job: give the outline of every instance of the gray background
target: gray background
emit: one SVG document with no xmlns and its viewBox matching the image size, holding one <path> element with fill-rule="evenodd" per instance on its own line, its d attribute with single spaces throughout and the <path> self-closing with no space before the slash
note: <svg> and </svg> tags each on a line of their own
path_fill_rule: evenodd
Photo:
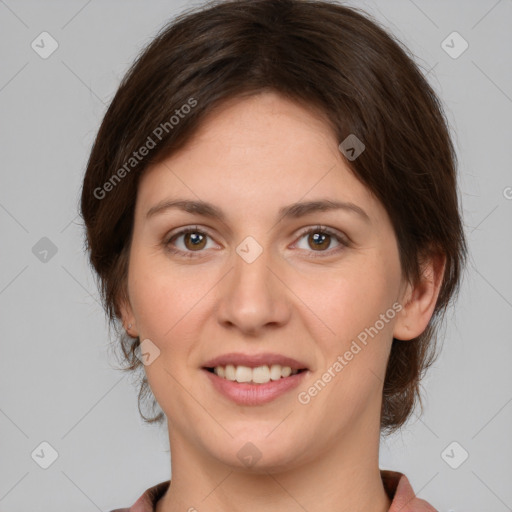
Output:
<svg viewBox="0 0 512 512">
<path fill-rule="evenodd" d="M 144 425 L 137 413 L 136 391 L 129 377 L 114 369 L 108 331 L 92 275 L 83 252 L 82 228 L 77 212 L 79 189 L 91 144 L 107 106 L 130 63 L 165 21 L 192 3 L 180 1 L 0 1 L 0 106 L 1 112 L 0 263 L 0 512 L 105 510 L 131 505 L 144 489 L 170 477 L 170 465 L 166 430 Z M 512 376 L 511 367 L 512 270 L 512 184 L 511 161 L 512 66 L 509 58 L 512 45 L 512 0 L 458 1 L 395 0 L 375 2 L 352 2 L 372 13 L 410 48 L 445 104 L 460 161 L 460 186 L 471 259 L 457 306 L 449 311 L 443 353 L 424 381 L 426 412 L 421 418 L 415 416 L 401 432 L 382 443 L 380 467 L 406 472 L 417 494 L 431 502 L 440 511 L 512 511 Z M 42 59 L 30 46 L 42 31 L 48 31 L 60 46 L 48 59 Z M 58 459 L 47 469 L 40 468 L 30 455 L 45 440 L 58 452 Z M 455 30 L 469 43 L 469 48 L 455 60 L 440 45 Z M 43 236 L 51 240 L 58 252 L 41 262 L 32 249 Z M 470 457 L 455 470 L 446 463 L 458 464 L 465 449 Z"/>
</svg>

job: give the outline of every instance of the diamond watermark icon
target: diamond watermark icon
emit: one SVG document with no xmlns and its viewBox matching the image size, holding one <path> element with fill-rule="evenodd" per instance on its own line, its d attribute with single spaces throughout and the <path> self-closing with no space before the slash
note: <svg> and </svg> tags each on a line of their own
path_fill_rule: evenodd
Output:
<svg viewBox="0 0 512 512">
<path fill-rule="evenodd" d="M 247 263 L 251 263 L 255 261 L 259 257 L 263 251 L 263 249 L 259 243 L 251 236 L 248 236 L 237 246 L 236 251 Z"/>
<path fill-rule="evenodd" d="M 247 467 L 252 467 L 261 459 L 262 455 L 261 451 L 251 442 L 247 442 L 237 453 L 239 460 Z"/>
<path fill-rule="evenodd" d="M 453 59 L 457 59 L 466 51 L 469 46 L 468 42 L 461 36 L 458 32 L 454 31 L 447 36 L 441 43 L 441 48 Z"/>
<path fill-rule="evenodd" d="M 34 461 L 43 469 L 49 468 L 57 459 L 59 455 L 55 448 L 49 443 L 45 441 L 43 441 L 32 451 L 31 456 Z"/>
<path fill-rule="evenodd" d="M 154 362 L 160 355 L 160 351 L 158 347 L 149 339 L 144 339 L 141 343 L 135 350 L 135 354 L 138 359 L 146 366 L 148 366 Z"/>
<path fill-rule="evenodd" d="M 42 237 L 32 248 L 32 252 L 42 263 L 46 263 L 51 260 L 57 252 L 57 247 L 50 239 L 46 237 Z"/>
<path fill-rule="evenodd" d="M 34 51 L 43 59 L 47 59 L 56 51 L 59 46 L 58 42 L 47 32 L 43 31 L 32 41 L 31 46 Z"/>
<path fill-rule="evenodd" d="M 363 142 L 354 134 L 349 134 L 339 145 L 339 149 L 349 161 L 353 161 L 361 155 L 365 150 L 365 146 Z"/>
<path fill-rule="evenodd" d="M 466 461 L 470 454 L 456 441 L 452 441 L 441 453 L 441 457 L 452 469 L 456 469 L 462 465 Z"/>
</svg>

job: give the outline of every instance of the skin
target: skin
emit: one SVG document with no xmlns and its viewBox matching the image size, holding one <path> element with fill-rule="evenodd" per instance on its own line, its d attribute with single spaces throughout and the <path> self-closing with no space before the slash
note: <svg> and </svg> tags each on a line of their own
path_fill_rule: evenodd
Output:
<svg viewBox="0 0 512 512">
<path fill-rule="evenodd" d="M 275 93 L 267 92 L 243 99 L 232 99 L 213 112 L 184 148 L 146 171 L 139 184 L 127 284 L 129 301 L 121 304 L 123 322 L 131 336 L 152 340 L 161 353 L 145 370 L 152 390 L 168 421 L 172 474 L 171 487 L 157 505 L 157 512 L 202 511 L 359 511 L 386 512 L 391 504 L 381 481 L 378 462 L 382 386 L 393 337 L 410 340 L 424 331 L 434 309 L 445 264 L 441 255 L 426 261 L 423 279 L 414 286 L 402 278 L 396 238 L 385 208 L 352 174 L 327 121 L 317 112 L 296 104 Z M 262 406 L 239 406 L 214 390 L 201 367 L 209 359 L 228 352 L 258 353 L 267 351 L 283 354 L 305 362 L 309 370 L 301 386 Z M 296 396 L 317 381 L 366 327 L 371 327 L 396 301 L 403 307 L 306 406 Z M 343 210 L 315 212 L 301 218 L 278 219 L 278 209 L 294 202 L 323 199 L 354 202 L 369 215 L 368 223 L 359 215 Z M 173 208 L 147 218 L 147 210 L 164 200 L 178 198 L 209 201 L 225 212 L 225 222 Z M 350 239 L 347 247 L 330 236 L 319 249 L 304 230 L 321 224 Z M 206 238 L 198 250 L 186 234 L 174 238 L 169 246 L 193 255 L 192 259 L 166 250 L 166 242 L 182 228 L 193 227 Z M 253 263 L 247 263 L 235 250 L 247 236 L 252 236 L 264 251 Z M 254 444 L 262 455 L 255 465 L 247 468 L 236 455 L 248 441 Z"/>
</svg>

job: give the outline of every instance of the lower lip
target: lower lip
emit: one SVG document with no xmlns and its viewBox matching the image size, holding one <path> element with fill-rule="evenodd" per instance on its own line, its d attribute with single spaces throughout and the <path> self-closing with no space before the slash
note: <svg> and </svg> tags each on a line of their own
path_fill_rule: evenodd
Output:
<svg viewBox="0 0 512 512">
<path fill-rule="evenodd" d="M 236 403 L 240 405 L 261 405 L 269 402 L 298 386 L 304 378 L 308 371 L 306 370 L 296 374 L 263 384 L 240 383 L 222 378 L 207 370 L 203 369 L 212 383 L 216 390 Z"/>
</svg>

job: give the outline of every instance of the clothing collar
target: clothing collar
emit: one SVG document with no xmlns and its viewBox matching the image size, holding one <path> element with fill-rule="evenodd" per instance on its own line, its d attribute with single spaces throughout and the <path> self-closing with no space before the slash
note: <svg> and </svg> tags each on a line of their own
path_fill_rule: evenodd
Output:
<svg viewBox="0 0 512 512">
<path fill-rule="evenodd" d="M 381 476 L 386 493 L 392 502 L 388 512 L 438 512 L 430 504 L 421 499 L 417 498 L 407 477 L 401 472 L 386 470 L 380 470 Z M 110 512 L 154 512 L 157 502 L 166 492 L 170 485 L 170 480 L 166 480 L 146 490 L 131 508 L 127 509 L 118 509 Z"/>
</svg>

